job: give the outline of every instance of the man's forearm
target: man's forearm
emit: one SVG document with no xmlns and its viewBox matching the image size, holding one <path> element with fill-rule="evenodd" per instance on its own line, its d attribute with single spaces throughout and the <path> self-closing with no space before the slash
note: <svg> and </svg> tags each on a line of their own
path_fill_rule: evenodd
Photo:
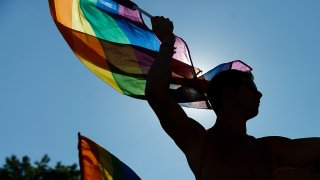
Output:
<svg viewBox="0 0 320 180">
<path fill-rule="evenodd" d="M 168 93 L 168 92 L 170 81 L 172 71 L 171 70 L 171 61 L 173 53 L 173 45 L 172 47 L 168 45 L 160 46 L 160 50 L 150 69 L 148 73 L 147 80 L 146 89 L 146 93 L 147 97 L 151 92 L 152 94 L 157 93 Z"/>
<path fill-rule="evenodd" d="M 149 101 L 155 98 L 159 101 L 160 100 L 167 95 L 168 95 L 168 91 L 170 82 L 171 72 L 171 61 L 174 51 L 175 37 L 173 33 L 173 25 L 171 21 L 167 18 L 156 16 L 151 19 L 153 30 L 161 42 L 160 50 L 157 56 L 149 70 L 147 78 L 147 82 L 145 91 L 148 102 Z"/>
</svg>

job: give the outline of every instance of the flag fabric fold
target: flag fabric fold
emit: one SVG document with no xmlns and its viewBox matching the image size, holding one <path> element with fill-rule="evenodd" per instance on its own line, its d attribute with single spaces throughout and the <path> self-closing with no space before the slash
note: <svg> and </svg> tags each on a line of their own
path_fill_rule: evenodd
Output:
<svg viewBox="0 0 320 180">
<path fill-rule="evenodd" d="M 105 149 L 88 138 L 79 134 L 78 135 L 79 141 L 78 145 L 79 153 L 79 158 L 81 174 L 81 179 L 84 180 L 140 180 L 141 178 L 131 169 L 127 165 L 122 162 L 116 157 Z"/>
</svg>

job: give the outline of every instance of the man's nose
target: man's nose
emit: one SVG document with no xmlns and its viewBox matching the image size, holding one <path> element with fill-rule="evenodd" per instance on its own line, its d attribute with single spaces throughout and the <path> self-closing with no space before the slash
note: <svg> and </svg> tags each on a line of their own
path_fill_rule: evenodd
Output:
<svg viewBox="0 0 320 180">
<path fill-rule="evenodd" d="M 257 91 L 257 95 L 259 99 L 262 98 L 263 94 L 258 90 Z"/>
</svg>

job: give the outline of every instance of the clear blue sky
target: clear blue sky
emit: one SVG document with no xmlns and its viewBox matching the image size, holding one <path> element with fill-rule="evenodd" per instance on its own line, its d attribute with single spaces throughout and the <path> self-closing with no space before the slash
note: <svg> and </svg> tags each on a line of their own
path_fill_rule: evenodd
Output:
<svg viewBox="0 0 320 180">
<path fill-rule="evenodd" d="M 67 164 L 78 162 L 77 139 L 77 131 L 97 142 L 116 155 L 138 173 L 144 179 L 151 180 L 166 179 L 171 180 L 180 179 L 191 180 L 195 178 L 188 167 L 185 157 L 161 128 L 156 117 L 145 101 L 132 99 L 118 93 L 95 76 L 80 63 L 57 30 L 51 18 L 46 0 L 20 1 L 16 0 L 0 2 L 0 83 L 0 164 L 4 163 L 5 157 L 15 154 L 20 157 L 28 154 L 33 162 L 39 159 L 47 152 L 54 163 L 60 161 Z M 270 135 L 279 135 L 292 138 L 316 136 L 320 136 L 319 104 L 320 100 L 320 20 L 320 1 L 316 0 L 240 0 L 205 0 L 201 1 L 163 0 L 159 1 L 137 0 L 137 4 L 154 15 L 161 15 L 171 18 L 175 25 L 175 33 L 187 41 L 195 65 L 206 71 L 223 62 L 240 59 L 252 66 L 257 86 L 263 94 L 259 115 L 248 123 L 248 133 L 258 137 Z M 207 128 L 214 124 L 215 115 L 211 111 L 186 109 L 187 113 Z"/>
</svg>

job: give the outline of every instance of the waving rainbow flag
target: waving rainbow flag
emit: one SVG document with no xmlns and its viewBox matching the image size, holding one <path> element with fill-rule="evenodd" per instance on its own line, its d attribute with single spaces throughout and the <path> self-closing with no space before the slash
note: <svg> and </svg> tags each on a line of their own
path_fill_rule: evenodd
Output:
<svg viewBox="0 0 320 180">
<path fill-rule="evenodd" d="M 122 162 L 116 157 L 105 149 L 88 138 L 79 134 L 78 135 L 79 141 L 78 146 L 79 152 L 79 156 L 81 175 L 81 180 L 140 180 L 141 178 L 131 169 L 127 165 Z"/>
<path fill-rule="evenodd" d="M 130 9 L 118 4 L 112 0 L 49 0 L 51 14 L 56 25 L 66 41 L 80 61 L 95 74 L 117 91 L 128 96 L 140 99 L 145 99 L 144 93 L 147 73 L 159 49 L 161 43 L 156 36 L 145 24 L 139 11 Z M 176 52 L 173 57 L 172 64 L 172 80 L 170 88 L 170 92 L 173 98 L 183 106 L 197 108 L 210 108 L 207 104 L 205 95 L 208 79 L 203 76 L 196 78 L 200 70 L 191 66 L 191 57 L 186 43 L 180 38 L 176 36 Z"/>
</svg>

